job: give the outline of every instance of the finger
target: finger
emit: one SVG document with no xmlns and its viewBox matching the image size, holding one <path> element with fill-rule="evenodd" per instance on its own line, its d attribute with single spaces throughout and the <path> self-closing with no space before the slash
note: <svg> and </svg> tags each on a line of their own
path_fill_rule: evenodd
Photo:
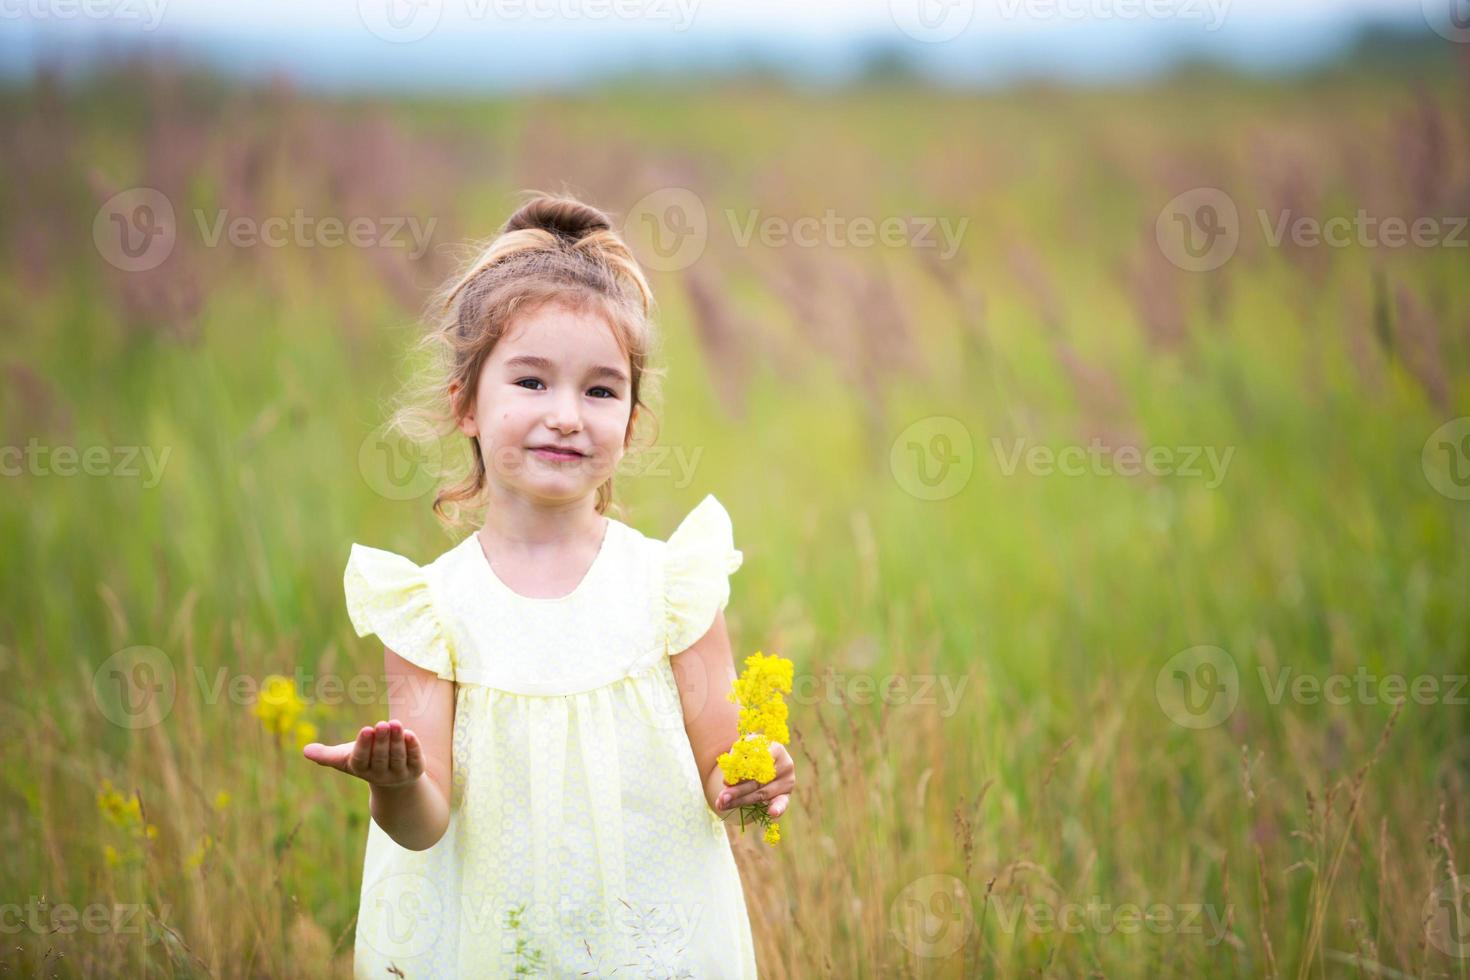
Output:
<svg viewBox="0 0 1470 980">
<path fill-rule="evenodd" d="M 372 769 L 375 776 L 385 776 L 388 772 L 389 755 L 391 743 L 391 728 L 387 721 L 380 721 L 375 727 L 372 763 Z"/>
<path fill-rule="evenodd" d="M 794 789 L 794 778 L 787 777 L 775 779 L 763 784 L 758 784 L 746 791 L 734 795 L 731 801 L 731 806 L 750 805 L 773 800 L 779 795 L 788 794 Z"/>
<path fill-rule="evenodd" d="M 789 805 L 790 796 L 786 793 L 782 793 L 773 798 L 768 808 L 768 814 L 773 818 L 779 817 L 785 812 Z"/>
<path fill-rule="evenodd" d="M 772 783 L 766 784 L 757 784 L 740 792 L 732 794 L 729 804 L 730 807 L 734 807 L 758 804 L 772 798 Z"/>
<path fill-rule="evenodd" d="M 326 745 L 317 741 L 304 746 L 303 753 L 306 758 L 322 766 L 339 769 L 344 769 L 355 743 L 351 742 L 334 745 Z"/>
<path fill-rule="evenodd" d="M 375 729 L 369 726 L 364 726 L 359 732 L 349 762 L 350 767 L 349 772 L 356 775 L 362 775 L 370 769 L 371 755 Z"/>
<path fill-rule="evenodd" d="M 390 741 L 388 757 L 388 764 L 391 772 L 402 773 L 406 767 L 406 749 L 404 741 L 404 730 L 402 725 L 397 719 L 390 720 Z"/>
<path fill-rule="evenodd" d="M 411 729 L 404 729 L 405 763 L 409 772 L 414 775 L 420 775 L 423 771 L 422 750 L 416 735 Z"/>
<path fill-rule="evenodd" d="M 776 766 L 777 777 L 789 774 L 794 770 L 794 761 L 786 747 L 782 743 L 771 742 L 771 750 Z"/>
<path fill-rule="evenodd" d="M 728 785 L 722 790 L 716 805 L 721 809 L 727 809 L 731 806 L 736 805 L 736 801 L 754 789 L 759 784 L 752 780 L 747 780 L 736 784 Z"/>
</svg>

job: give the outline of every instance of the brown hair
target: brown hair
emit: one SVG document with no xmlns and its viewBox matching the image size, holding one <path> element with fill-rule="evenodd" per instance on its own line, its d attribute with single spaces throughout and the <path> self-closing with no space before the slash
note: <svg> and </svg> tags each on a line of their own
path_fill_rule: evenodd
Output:
<svg viewBox="0 0 1470 980">
<path fill-rule="evenodd" d="M 593 311 L 605 317 L 630 365 L 631 407 L 624 449 L 632 447 L 635 420 L 652 413 L 647 402 L 663 372 L 650 366 L 656 341 L 651 315 L 654 305 L 651 289 L 633 255 L 606 213 L 569 195 L 553 195 L 529 191 L 533 196 L 515 211 L 491 240 L 473 246 L 472 258 L 433 294 L 426 316 L 430 329 L 415 347 L 430 352 L 430 360 L 390 424 L 413 441 L 423 441 L 452 436 L 474 400 L 481 367 L 518 318 L 552 301 L 564 304 L 579 312 Z M 443 466 L 432 510 L 448 526 L 466 526 L 464 510 L 482 505 L 488 477 L 477 437 L 466 437 L 471 451 L 466 473 L 459 477 L 454 464 Z M 613 507 L 613 476 L 597 487 L 596 509 L 601 515 Z"/>
</svg>

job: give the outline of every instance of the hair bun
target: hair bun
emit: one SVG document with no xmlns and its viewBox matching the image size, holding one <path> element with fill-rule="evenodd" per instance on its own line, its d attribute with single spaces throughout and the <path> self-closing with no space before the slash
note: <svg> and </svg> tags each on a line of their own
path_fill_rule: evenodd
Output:
<svg viewBox="0 0 1470 980">
<path fill-rule="evenodd" d="M 509 218 L 502 229 L 502 233 L 531 228 L 543 229 L 574 243 L 594 231 L 612 230 L 613 226 L 610 218 L 601 210 L 570 197 L 542 194 L 526 202 Z"/>
</svg>

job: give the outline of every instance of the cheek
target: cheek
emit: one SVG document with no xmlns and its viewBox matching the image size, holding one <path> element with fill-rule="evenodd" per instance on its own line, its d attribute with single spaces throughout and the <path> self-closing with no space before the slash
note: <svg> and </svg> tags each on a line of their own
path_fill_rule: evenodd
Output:
<svg viewBox="0 0 1470 980">
<path fill-rule="evenodd" d="M 630 420 L 630 412 L 625 402 L 619 402 L 614 406 L 610 406 L 596 415 L 595 424 L 599 433 L 606 438 L 620 442 Z"/>
<path fill-rule="evenodd" d="M 528 417 L 528 412 L 520 410 L 513 404 L 501 404 L 490 410 L 487 419 L 487 424 L 499 431 L 510 431 L 524 425 Z"/>
</svg>

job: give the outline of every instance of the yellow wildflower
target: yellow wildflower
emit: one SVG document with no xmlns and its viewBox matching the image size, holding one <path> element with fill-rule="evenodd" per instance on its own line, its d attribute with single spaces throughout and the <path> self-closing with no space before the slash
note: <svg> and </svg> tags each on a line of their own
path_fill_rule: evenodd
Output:
<svg viewBox="0 0 1470 980">
<path fill-rule="evenodd" d="M 779 698 L 775 698 L 760 706 L 741 708 L 738 724 L 740 732 L 760 732 L 768 736 L 770 740 L 784 744 L 790 739 L 786 723 L 788 708 L 784 701 Z"/>
<path fill-rule="evenodd" d="M 125 796 L 116 789 L 109 779 L 103 779 L 101 791 L 96 795 L 99 809 L 108 821 L 119 827 L 126 827 L 141 820 L 141 805 L 136 795 L 130 794 Z"/>
<path fill-rule="evenodd" d="M 211 835 L 205 834 L 200 840 L 198 844 L 186 860 L 186 865 L 189 870 L 196 870 L 202 863 L 206 855 L 213 847 L 213 840 Z"/>
<path fill-rule="evenodd" d="M 744 660 L 745 668 L 727 693 L 727 700 L 740 705 L 737 727 L 737 739 L 729 751 L 718 756 L 718 763 L 727 785 L 734 785 L 748 779 L 763 784 L 775 779 L 775 760 L 771 751 L 772 742 L 786 743 L 789 738 L 787 722 L 788 708 L 781 695 L 791 691 L 794 673 L 792 661 L 758 651 Z M 743 830 L 747 816 L 765 828 L 764 839 L 771 846 L 780 840 L 779 824 L 769 817 L 767 802 L 740 807 Z"/>
<path fill-rule="evenodd" d="M 769 748 L 770 740 L 762 734 L 752 733 L 736 741 L 729 752 L 719 755 L 718 762 L 728 786 L 747 780 L 754 780 L 761 783 L 768 782 L 775 778 L 775 764 Z"/>
<path fill-rule="evenodd" d="M 767 656 L 759 652 L 745 659 L 745 669 L 735 683 L 727 699 L 748 707 L 758 707 L 777 697 L 778 693 L 790 693 L 793 679 L 793 666 L 790 660 L 774 656 Z"/>
<path fill-rule="evenodd" d="M 252 711 L 261 721 L 266 730 L 281 742 L 294 741 L 299 749 L 318 738 L 318 730 L 315 724 L 302 718 L 309 712 L 315 714 L 318 709 L 316 705 L 310 705 L 301 698 L 292 679 L 278 674 L 271 674 L 265 679 Z"/>
<path fill-rule="evenodd" d="M 253 710 L 269 732 L 278 735 L 283 735 L 291 731 L 305 706 L 298 695 L 292 679 L 274 673 L 265 679 Z"/>
<path fill-rule="evenodd" d="M 298 749 L 304 748 L 308 744 L 317 740 L 318 734 L 318 729 L 313 723 L 301 721 L 295 725 L 296 740 Z"/>
</svg>

